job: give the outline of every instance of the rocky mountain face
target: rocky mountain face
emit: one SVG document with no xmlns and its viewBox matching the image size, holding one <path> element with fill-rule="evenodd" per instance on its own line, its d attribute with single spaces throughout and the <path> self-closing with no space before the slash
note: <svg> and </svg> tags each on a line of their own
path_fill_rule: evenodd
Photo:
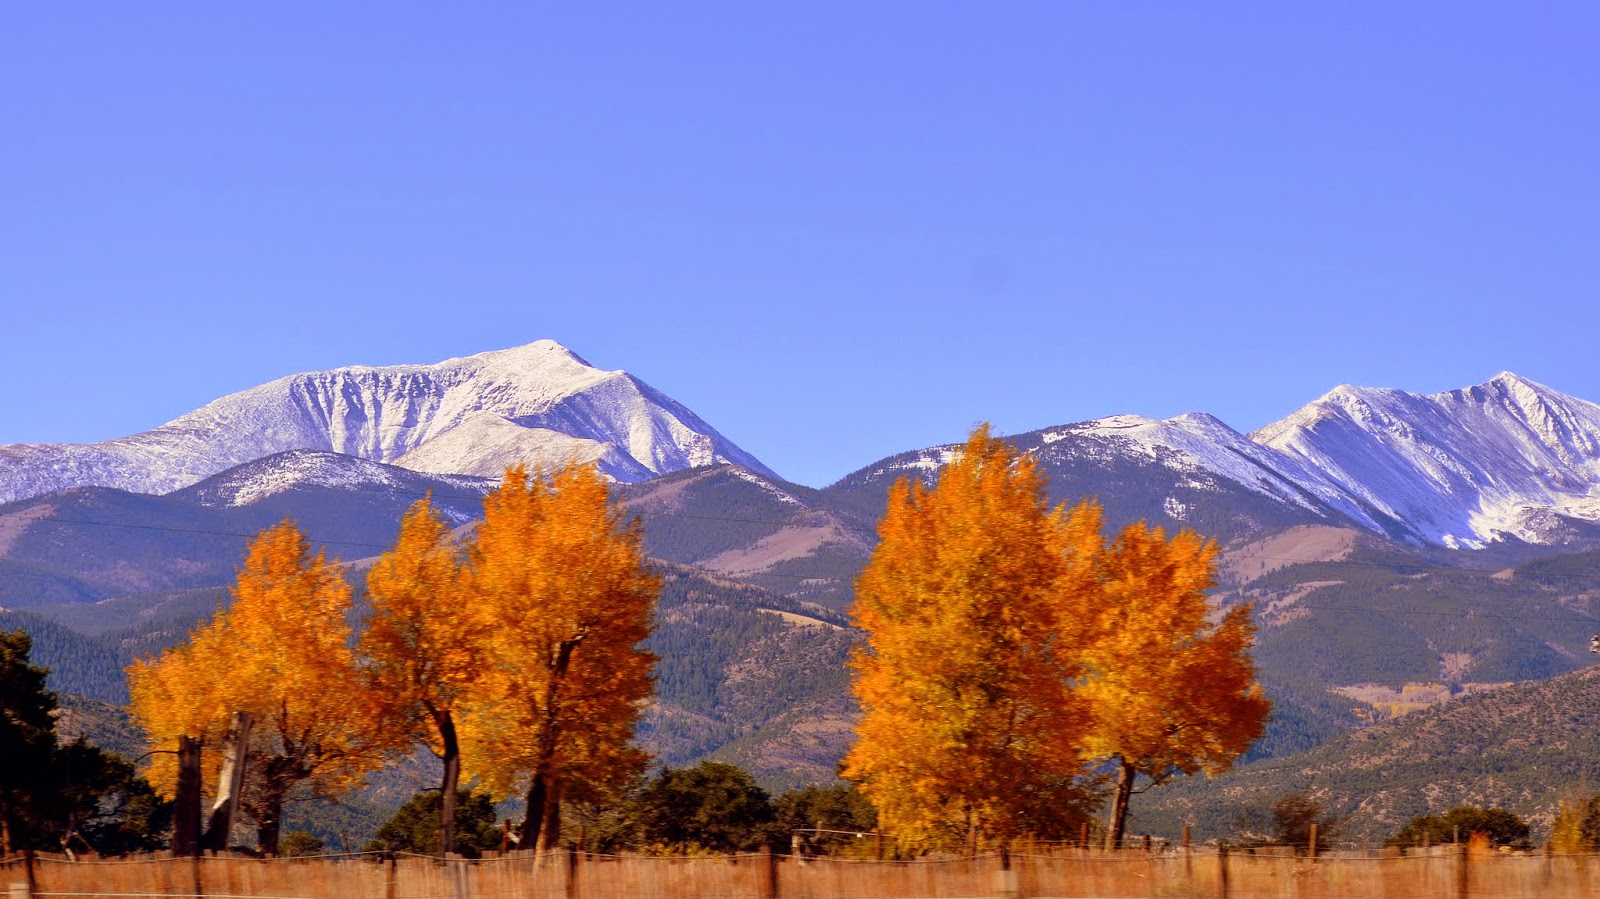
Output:
<svg viewBox="0 0 1600 899">
<path fill-rule="evenodd" d="M 1111 519 L 1141 518 L 1171 526 L 1188 526 L 1224 540 L 1300 523 L 1348 526 L 1413 545 L 1476 549 L 1508 538 L 1535 544 L 1559 544 L 1596 536 L 1600 513 L 1600 407 L 1507 372 L 1479 386 L 1426 396 L 1398 390 L 1340 387 L 1277 422 L 1245 436 L 1210 415 L 1192 413 L 1161 421 L 1126 414 L 1026 433 L 1009 439 L 1036 458 L 1051 479 L 1051 495 L 1066 502 L 1095 496 L 1106 504 Z M 899 454 L 861 469 L 828 488 L 828 492 L 853 497 L 861 510 L 877 506 L 895 477 L 931 475 L 959 445 L 953 444 Z"/>
<path fill-rule="evenodd" d="M 0 447 L 0 503 L 83 486 L 111 487 L 137 493 L 163 494 L 262 457 L 298 450 L 333 452 L 428 473 L 498 477 L 510 463 L 558 464 L 572 459 L 597 462 L 608 476 L 627 483 L 690 467 L 732 462 L 770 476 L 772 472 L 682 405 L 624 371 L 600 371 L 554 341 L 544 340 L 520 347 L 427 365 L 346 368 L 294 375 L 220 399 L 154 430 L 93 445 L 25 444 Z"/>
<path fill-rule="evenodd" d="M 1438 394 L 1418 395 L 1397 390 L 1340 387 L 1289 416 L 1250 435 L 1252 439 L 1326 475 L 1352 501 L 1368 509 L 1395 532 L 1420 543 L 1469 548 L 1508 537 L 1534 543 L 1560 542 L 1574 534 L 1573 522 L 1600 521 L 1600 405 L 1570 397 L 1516 375 L 1505 372 L 1482 385 Z"/>
</svg>

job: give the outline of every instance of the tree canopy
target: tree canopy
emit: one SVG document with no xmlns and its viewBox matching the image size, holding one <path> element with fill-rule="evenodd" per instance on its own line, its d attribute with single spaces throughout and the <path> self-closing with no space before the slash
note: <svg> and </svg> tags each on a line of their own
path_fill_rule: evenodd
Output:
<svg viewBox="0 0 1600 899">
<path fill-rule="evenodd" d="M 718 761 L 704 761 L 691 768 L 665 769 L 647 782 L 636 800 L 637 839 L 643 847 L 676 851 L 703 850 L 728 852 L 752 850 L 775 840 L 775 815 L 769 796 L 744 769 Z"/>
<path fill-rule="evenodd" d="M 1388 845 L 1406 846 L 1439 845 L 1459 840 L 1464 842 L 1476 834 L 1482 834 L 1494 846 L 1508 846 L 1514 849 L 1531 849 L 1530 826 L 1527 821 L 1507 809 L 1470 806 L 1456 806 L 1439 815 L 1421 815 L 1411 818 L 1405 827 L 1388 841 Z"/>
<path fill-rule="evenodd" d="M 428 790 L 414 796 L 392 814 L 379 828 L 374 838 L 365 847 L 366 852 L 410 852 L 422 854 L 439 854 L 441 842 L 441 796 L 436 790 Z M 495 808 L 488 793 L 460 790 L 456 798 L 456 825 L 448 851 L 472 858 L 480 857 L 484 851 L 498 851 L 504 843 L 504 833 L 497 820 Z"/>
<path fill-rule="evenodd" d="M 1086 653 L 1087 673 L 1082 689 L 1094 713 L 1087 745 L 1090 756 L 1109 758 L 1117 773 L 1107 830 L 1108 846 L 1119 845 L 1137 775 L 1156 785 L 1174 776 L 1225 770 L 1263 733 L 1270 706 L 1255 678 L 1255 668 L 1248 652 L 1254 636 L 1250 605 L 1234 606 L 1213 625 L 1205 592 L 1212 586 L 1217 546 L 1186 530 L 1168 539 L 1161 529 L 1138 521 L 1124 529 L 1101 555 L 1102 597 L 1088 610 L 1096 618 L 1096 632 Z"/>
<path fill-rule="evenodd" d="M 1086 619 L 1062 614 L 1064 593 L 1073 593 L 1082 580 L 1066 550 L 1080 543 L 1093 515 L 1073 515 L 1047 502 L 1044 479 L 1032 462 L 983 428 L 978 428 L 931 488 L 903 479 L 892 488 L 879 530 L 880 542 L 858 581 L 853 620 L 866 634 L 866 645 L 854 656 L 854 691 L 863 709 L 855 743 L 844 760 L 843 776 L 858 781 L 886 827 L 902 840 L 934 847 L 1018 838 L 1034 823 L 1077 805 L 1074 778 L 1081 773 L 1090 708 L 1072 687 L 1083 672 L 1081 658 L 1089 632 Z"/>
<path fill-rule="evenodd" d="M 240 806 L 255 824 L 261 851 L 276 853 L 284 803 L 297 791 L 314 796 L 333 796 L 359 786 L 363 775 L 380 763 L 385 746 L 379 738 L 381 710 L 364 689 L 351 646 L 350 589 L 338 567 L 316 552 L 294 525 L 287 520 L 254 538 L 232 590 L 233 604 L 193 630 L 187 643 L 163 653 L 159 659 L 135 662 L 129 669 L 131 709 L 155 749 L 169 749 L 180 735 L 214 746 L 222 739 L 234 711 L 250 712 L 255 719 L 248 746 L 246 775 Z M 150 767 L 157 786 L 170 791 L 176 782 L 176 767 L 172 755 L 154 754 Z M 209 771 L 218 765 L 217 753 L 208 754 Z"/>
<path fill-rule="evenodd" d="M 855 655 L 853 686 L 864 712 L 842 771 L 872 800 L 889 832 L 927 848 L 1006 842 L 1021 836 L 1073 837 L 1095 801 L 1095 768 L 1108 761 L 1117 774 L 1107 840 L 1119 840 L 1136 777 L 1157 783 L 1174 775 L 1225 770 L 1261 734 L 1269 708 L 1248 653 L 1254 636 L 1248 605 L 1229 609 L 1215 621 L 1204 592 L 1212 585 L 1216 546 L 1187 531 L 1173 536 L 1136 522 L 1107 544 L 1096 503 L 1050 507 L 1037 465 L 982 426 L 938 473 L 934 486 L 903 478 L 892 489 L 879 528 L 880 542 L 857 584 L 854 620 L 866 633 L 865 646 Z"/>
<path fill-rule="evenodd" d="M 370 612 L 357 650 L 383 727 L 393 732 L 397 742 L 420 741 L 443 762 L 442 784 L 434 804 L 440 811 L 435 852 L 453 851 L 456 802 L 461 765 L 458 717 L 484 672 L 480 654 L 490 621 L 466 599 L 461 558 L 447 525 L 425 497 L 414 505 L 403 519 L 395 547 L 382 555 L 368 572 L 367 583 Z"/>
<path fill-rule="evenodd" d="M 505 796 L 519 782 L 526 787 L 527 813 L 521 838 L 523 846 L 546 848 L 560 835 L 559 811 L 562 800 L 593 800 L 618 794 L 644 766 L 647 755 L 629 743 L 653 685 L 654 655 L 640 646 L 651 633 L 660 580 L 647 570 L 637 521 L 626 521 L 611 501 L 608 487 L 593 464 L 570 464 L 545 477 L 530 477 L 522 466 L 509 469 L 501 486 L 484 498 L 485 515 L 469 546 L 464 595 L 488 625 L 480 654 L 483 670 L 464 709 L 462 728 L 466 773 L 479 776 L 492 793 Z"/>
</svg>

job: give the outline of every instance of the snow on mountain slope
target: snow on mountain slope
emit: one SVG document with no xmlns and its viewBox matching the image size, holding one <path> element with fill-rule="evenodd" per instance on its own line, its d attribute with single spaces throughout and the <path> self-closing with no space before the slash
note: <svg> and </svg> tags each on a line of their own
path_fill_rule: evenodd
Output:
<svg viewBox="0 0 1600 899">
<path fill-rule="evenodd" d="M 1287 417 L 1250 435 L 1253 440 L 1294 457 L 1339 484 L 1351 498 L 1369 504 L 1402 523 L 1417 541 L 1454 547 L 1479 546 L 1508 535 L 1532 542 L 1557 540 L 1555 515 L 1600 521 L 1600 407 L 1507 372 L 1475 387 L 1424 396 L 1393 389 L 1339 387 Z"/>
<path fill-rule="evenodd" d="M 1138 452 L 1177 471 L 1222 477 L 1278 501 L 1320 515 L 1332 509 L 1371 529 L 1381 529 L 1362 507 L 1351 500 L 1319 470 L 1251 440 L 1208 413 L 1186 413 L 1170 419 L 1156 420 L 1134 415 L 1114 416 L 1040 432 L 1041 442 L 1047 446 L 1069 438 L 1115 440 L 1129 452 Z"/>
<path fill-rule="evenodd" d="M 1208 414 L 1190 413 L 1162 421 L 1135 415 L 1119 415 L 1007 437 L 1021 451 L 1032 456 L 1047 479 L 1053 501 L 1074 503 L 1086 497 L 1097 498 L 1114 528 L 1140 519 L 1170 527 L 1194 527 L 1224 540 L 1261 530 L 1316 523 L 1381 530 L 1382 524 L 1319 472 L 1284 454 L 1258 444 Z M 859 470 L 826 489 L 864 513 L 880 511 L 890 482 L 902 476 L 929 477 L 961 449 L 953 444 L 900 454 Z"/>
<path fill-rule="evenodd" d="M 1401 540 L 1453 547 L 1478 547 L 1509 536 L 1535 543 L 1561 542 L 1574 532 L 1571 520 L 1600 522 L 1600 407 L 1506 372 L 1479 386 L 1425 396 L 1399 390 L 1341 387 L 1274 424 L 1244 436 L 1208 414 L 1191 413 L 1160 421 L 1134 415 L 1120 415 L 1018 435 L 1011 440 L 1040 461 L 1059 499 L 1097 494 L 1113 515 L 1199 525 L 1194 516 L 1206 511 L 1208 532 L 1227 535 L 1297 523 L 1349 524 Z M 880 491 L 896 476 L 931 474 L 959 448 L 949 445 L 900 454 L 853 473 L 828 490 L 858 494 L 874 483 Z"/>
<path fill-rule="evenodd" d="M 144 493 L 166 493 L 251 460 L 294 449 L 336 452 L 371 461 L 402 464 L 433 473 L 497 474 L 508 459 L 550 466 L 572 458 L 597 459 L 605 474 L 628 483 L 687 467 L 730 462 L 770 475 L 771 471 L 680 404 L 624 371 L 599 371 L 555 341 L 543 340 L 528 345 L 429 365 L 361 366 L 295 375 L 222 398 L 152 431 L 92 445 L 23 444 L 0 447 L 0 503 L 77 486 L 106 486 Z"/>
<path fill-rule="evenodd" d="M 498 483 L 498 478 L 428 475 L 397 466 L 367 461 L 339 453 L 297 450 L 266 457 L 236 467 L 168 495 L 174 498 L 191 500 L 204 507 L 223 508 L 248 506 L 293 490 L 307 488 L 326 488 L 338 490 L 391 493 L 416 498 L 432 493 L 437 507 L 454 520 L 447 508 L 462 504 L 475 509 L 480 498 Z"/>
</svg>

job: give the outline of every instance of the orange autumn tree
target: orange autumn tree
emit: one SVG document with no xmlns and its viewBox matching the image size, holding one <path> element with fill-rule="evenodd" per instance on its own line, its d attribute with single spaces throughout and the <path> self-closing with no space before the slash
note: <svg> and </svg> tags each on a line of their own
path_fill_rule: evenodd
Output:
<svg viewBox="0 0 1600 899">
<path fill-rule="evenodd" d="M 484 517 L 469 546 L 465 595 L 487 622 L 482 677 L 461 719 L 467 774 L 477 774 L 492 792 L 505 796 L 520 784 L 526 791 L 527 811 L 520 845 L 547 849 L 558 839 L 562 800 L 594 800 L 614 795 L 645 765 L 646 755 L 628 742 L 653 688 L 654 655 L 639 646 L 651 633 L 660 581 L 647 570 L 637 521 L 626 521 L 611 501 L 608 486 L 592 464 L 569 464 L 547 477 L 531 476 L 520 466 L 508 470 L 501 485 L 484 499 Z"/>
<path fill-rule="evenodd" d="M 1081 691 L 1095 713 L 1087 749 L 1098 760 L 1109 760 L 1117 776 L 1106 833 L 1107 848 L 1120 844 L 1136 779 L 1143 778 L 1147 788 L 1181 774 L 1216 773 L 1229 767 L 1262 733 L 1271 707 L 1257 682 L 1249 652 L 1254 636 L 1250 604 L 1235 606 L 1213 622 L 1205 592 L 1213 585 L 1217 546 L 1186 530 L 1168 539 L 1161 528 L 1138 522 L 1124 529 L 1099 559 L 1103 600 L 1095 604 L 1097 633 L 1086 655 L 1087 676 Z"/>
<path fill-rule="evenodd" d="M 443 769 L 441 788 L 441 853 L 454 851 L 454 817 L 461 767 L 459 715 L 471 689 L 482 676 L 481 644 L 486 638 L 487 621 L 465 600 L 463 561 L 447 524 L 426 497 L 414 504 L 403 519 L 395 547 L 382 555 L 367 573 L 367 593 L 371 611 L 358 647 L 367 682 L 385 724 L 401 744 L 422 743 L 442 761 Z"/>
<path fill-rule="evenodd" d="M 254 715 L 240 806 L 255 824 L 261 850 L 276 853 L 284 803 L 294 795 L 331 796 L 353 789 L 381 760 L 377 717 L 366 697 L 350 646 L 350 588 L 338 570 L 287 520 L 255 537 L 232 590 L 233 604 L 193 630 L 187 643 L 163 653 L 158 659 L 136 661 L 128 670 L 132 715 L 146 733 L 152 750 L 170 749 L 183 734 L 216 748 L 235 710 Z M 171 755 L 154 754 L 151 765 L 152 780 L 170 792 L 175 782 L 175 765 Z M 207 781 L 212 780 L 219 759 L 210 752 Z"/>
<path fill-rule="evenodd" d="M 1095 582 L 1073 558 L 1074 549 L 1098 544 L 1099 511 L 1089 505 L 1072 512 L 1048 504 L 1043 477 L 1033 462 L 980 426 L 931 487 L 902 478 L 891 490 L 875 553 L 857 581 L 853 620 L 866 633 L 866 645 L 853 657 L 853 689 L 863 709 L 855 744 L 844 759 L 843 776 L 858 781 L 888 830 L 927 849 L 1004 843 L 1024 835 L 1059 836 L 1081 811 L 1078 777 L 1085 771 L 1082 749 L 1089 722 L 1088 707 L 1074 692 L 1088 633 L 1085 616 L 1066 614 L 1073 600 L 1087 598 Z"/>
</svg>

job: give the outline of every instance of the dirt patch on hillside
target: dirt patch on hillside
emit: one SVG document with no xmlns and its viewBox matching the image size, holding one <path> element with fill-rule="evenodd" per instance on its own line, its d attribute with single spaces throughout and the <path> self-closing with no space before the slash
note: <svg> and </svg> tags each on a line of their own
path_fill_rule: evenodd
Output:
<svg viewBox="0 0 1600 899">
<path fill-rule="evenodd" d="M 1310 610 L 1296 605 L 1300 600 L 1319 588 L 1342 585 L 1345 581 L 1331 580 L 1306 582 L 1281 595 L 1267 597 L 1259 609 L 1262 625 L 1268 627 L 1279 626 L 1310 614 Z"/>
<path fill-rule="evenodd" d="M 844 630 L 841 626 L 813 617 L 780 610 L 763 608 L 759 611 L 769 614 L 775 615 L 789 623 L 805 627 L 819 627 L 837 630 Z"/>
<path fill-rule="evenodd" d="M 1302 525 L 1224 552 L 1218 566 L 1219 578 L 1226 583 L 1244 584 L 1283 568 L 1301 563 L 1342 560 L 1355 549 L 1360 533 L 1350 529 L 1319 525 Z"/>
<path fill-rule="evenodd" d="M 749 546 L 730 549 L 701 563 L 704 567 L 730 575 L 746 575 L 762 571 L 780 562 L 810 555 L 826 543 L 838 538 L 832 527 L 813 527 L 785 526 L 775 533 L 764 538 Z"/>
<path fill-rule="evenodd" d="M 54 514 L 57 510 L 53 504 L 43 504 L 0 517 L 0 556 L 7 554 L 15 541 L 21 537 L 34 522 Z"/>
<path fill-rule="evenodd" d="M 1361 684 L 1331 687 L 1332 691 L 1362 704 L 1362 707 L 1354 710 L 1361 719 L 1368 723 L 1394 718 L 1447 702 L 1460 696 L 1493 691 L 1513 686 L 1512 682 L 1442 683 L 1416 683 L 1412 682 L 1397 689 L 1377 684 Z"/>
</svg>

